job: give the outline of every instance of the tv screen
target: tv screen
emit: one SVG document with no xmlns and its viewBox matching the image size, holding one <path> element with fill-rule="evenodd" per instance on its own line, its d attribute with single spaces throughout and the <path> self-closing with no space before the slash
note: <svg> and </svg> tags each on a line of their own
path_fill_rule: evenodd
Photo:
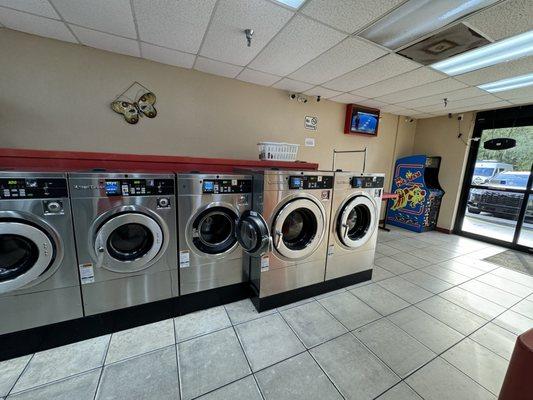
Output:
<svg viewBox="0 0 533 400">
<path fill-rule="evenodd" d="M 358 132 L 370 134 L 376 134 L 378 122 L 378 116 L 377 114 L 360 111 L 356 111 L 356 112 L 352 114 L 352 118 L 351 129 L 352 132 Z"/>
</svg>

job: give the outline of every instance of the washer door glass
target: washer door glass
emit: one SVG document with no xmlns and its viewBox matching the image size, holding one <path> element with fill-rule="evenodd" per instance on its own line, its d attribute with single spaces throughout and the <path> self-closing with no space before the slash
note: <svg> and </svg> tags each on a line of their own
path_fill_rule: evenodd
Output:
<svg viewBox="0 0 533 400">
<path fill-rule="evenodd" d="M 339 240 L 346 246 L 350 248 L 356 248 L 365 244 L 375 231 L 376 223 L 376 204 L 367 196 L 360 195 L 354 197 L 345 204 L 338 216 L 336 230 Z"/>
<path fill-rule="evenodd" d="M 163 230 L 157 221 L 148 215 L 135 212 L 129 212 L 116 215 L 108 219 L 97 231 L 95 242 L 95 252 L 97 256 L 97 266 L 105 268 L 115 272 L 121 272 L 126 273 L 138 271 L 147 268 L 154 263 L 163 246 L 164 240 Z"/>
<path fill-rule="evenodd" d="M 209 254 L 221 254 L 231 249 L 237 242 L 235 235 L 235 224 L 238 217 L 231 209 L 223 207 L 213 207 L 205 210 L 198 215 L 193 222 L 192 229 L 193 243 L 201 252 Z"/>
<path fill-rule="evenodd" d="M 324 235 L 325 220 L 324 211 L 313 201 L 306 198 L 300 198 L 287 203 L 279 212 L 274 222 L 274 246 L 284 257 L 295 259 L 306 257 L 313 253 L 319 247 Z"/>
<path fill-rule="evenodd" d="M 0 222 L 0 293 L 4 293 L 21 288 L 35 280 L 40 276 L 49 268 L 53 261 L 54 257 L 54 247 L 50 238 L 44 231 L 32 225 L 27 224 L 23 222 L 10 222 Z"/>
</svg>

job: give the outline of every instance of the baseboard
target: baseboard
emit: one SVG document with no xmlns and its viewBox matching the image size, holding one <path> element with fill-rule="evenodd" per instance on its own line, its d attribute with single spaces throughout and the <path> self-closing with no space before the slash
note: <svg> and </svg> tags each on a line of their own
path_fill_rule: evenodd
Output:
<svg viewBox="0 0 533 400">
<path fill-rule="evenodd" d="M 451 229 L 439 227 L 437 226 L 435 229 L 436 231 L 447 234 L 451 234 L 454 232 Z"/>
</svg>

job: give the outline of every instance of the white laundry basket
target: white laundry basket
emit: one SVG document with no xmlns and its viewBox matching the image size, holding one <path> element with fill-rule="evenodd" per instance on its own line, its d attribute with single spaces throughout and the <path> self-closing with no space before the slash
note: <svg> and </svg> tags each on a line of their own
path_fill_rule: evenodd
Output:
<svg viewBox="0 0 533 400">
<path fill-rule="evenodd" d="M 285 143 L 279 142 L 258 142 L 259 152 L 259 159 L 262 160 L 292 161 L 296 161 L 298 152 L 299 146 L 298 144 Z"/>
</svg>

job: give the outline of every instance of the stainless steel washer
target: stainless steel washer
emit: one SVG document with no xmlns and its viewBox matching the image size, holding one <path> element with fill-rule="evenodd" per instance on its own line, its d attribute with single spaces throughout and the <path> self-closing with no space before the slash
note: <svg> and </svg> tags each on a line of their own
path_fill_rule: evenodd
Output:
<svg viewBox="0 0 533 400">
<path fill-rule="evenodd" d="M 377 237 L 381 203 L 384 181 L 384 174 L 357 174 L 353 172 L 335 172 L 331 222 L 329 230 L 329 240 L 326 273 L 326 280 L 337 278 L 372 269 L 374 260 Z"/>
<path fill-rule="evenodd" d="M 171 271 L 177 268 L 175 185 L 175 174 L 115 173 L 89 172 L 90 173 L 69 173 L 69 179 L 80 274 L 85 314 L 90 315 L 164 299 L 172 297 Z"/>
<path fill-rule="evenodd" d="M 66 174 L 59 173 L 21 172 L 0 172 L 0 334 L 8 333 L 82 317 L 83 316 L 79 280 L 76 265 L 76 257 Z"/>
</svg>

